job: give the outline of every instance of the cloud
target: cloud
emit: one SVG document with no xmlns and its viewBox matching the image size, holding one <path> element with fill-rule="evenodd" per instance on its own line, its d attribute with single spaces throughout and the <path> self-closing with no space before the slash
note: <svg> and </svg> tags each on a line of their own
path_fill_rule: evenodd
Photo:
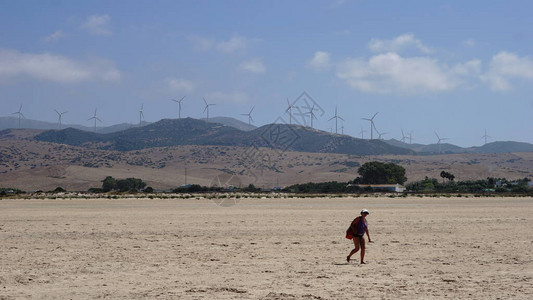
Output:
<svg viewBox="0 0 533 300">
<path fill-rule="evenodd" d="M 481 76 L 482 80 L 488 83 L 493 90 L 509 90 L 513 87 L 510 82 L 511 79 L 520 79 L 533 80 L 533 59 L 529 57 L 520 57 L 515 54 L 503 51 L 493 56 L 489 65 L 487 72 Z"/>
<path fill-rule="evenodd" d="M 170 77 L 165 79 L 165 83 L 169 89 L 173 91 L 174 92 L 185 92 L 189 93 L 195 90 L 195 85 L 192 81 L 180 78 L 170 78 Z"/>
<path fill-rule="evenodd" d="M 87 30 L 90 34 L 97 35 L 107 36 L 112 34 L 112 32 L 107 28 L 111 18 L 107 15 L 93 15 L 88 17 L 84 24 L 82 24 L 82 28 Z"/>
<path fill-rule="evenodd" d="M 239 66 L 239 70 L 254 73 L 264 73 L 266 72 L 266 68 L 261 60 L 262 59 L 253 59 L 251 60 L 242 62 Z"/>
<path fill-rule="evenodd" d="M 225 53 L 231 53 L 236 51 L 245 49 L 247 44 L 245 39 L 240 37 L 234 37 L 227 41 L 225 41 L 219 42 L 216 46 L 217 50 L 218 50 Z"/>
<path fill-rule="evenodd" d="M 64 56 L 51 54 L 50 53 L 36 54 L 23 53 L 13 50 L 0 49 L 0 80 L 21 76 L 25 76 L 38 79 L 43 80 L 61 83 L 71 83 L 96 80 L 109 82 L 121 80 L 121 72 L 116 69 L 113 62 L 99 58 L 95 58 L 85 61 L 77 61 Z"/>
<path fill-rule="evenodd" d="M 426 54 L 433 52 L 430 48 L 426 46 L 419 40 L 414 37 L 414 34 L 407 34 L 401 35 L 391 40 L 376 39 L 372 38 L 367 47 L 373 52 L 378 53 L 395 52 L 399 52 L 405 49 L 410 48 L 415 48 Z"/>
<path fill-rule="evenodd" d="M 222 92 L 218 91 L 218 92 L 211 93 L 206 95 L 205 97 L 208 103 L 215 103 L 219 102 L 230 103 L 246 103 L 248 96 L 243 92 L 237 91 L 229 93 Z"/>
<path fill-rule="evenodd" d="M 462 42 L 462 44 L 463 46 L 471 48 L 475 46 L 476 46 L 476 41 L 473 39 L 468 39 Z"/>
<path fill-rule="evenodd" d="M 192 36 L 188 39 L 192 42 L 194 48 L 199 51 L 208 51 L 214 49 L 220 52 L 227 53 L 231 53 L 246 49 L 248 43 L 248 39 L 241 37 L 233 37 L 226 41 L 217 41 L 210 39 L 198 36 Z"/>
<path fill-rule="evenodd" d="M 44 41 L 49 42 L 53 42 L 58 40 L 64 37 L 66 35 L 60 30 L 56 30 L 55 32 L 50 35 L 43 38 Z"/>
<path fill-rule="evenodd" d="M 206 51 L 210 50 L 214 47 L 215 43 L 214 41 L 209 39 L 197 36 L 192 36 L 188 39 L 193 43 L 193 47 L 197 50 L 202 51 Z"/>
<path fill-rule="evenodd" d="M 352 87 L 363 92 L 387 94 L 392 93 L 400 93 L 415 94 L 427 92 L 435 92 L 452 90 L 464 83 L 467 78 L 479 72 L 481 65 L 479 61 L 475 60 L 462 64 L 458 64 L 452 67 L 440 63 L 435 59 L 424 57 L 413 57 L 405 58 L 395 53 L 387 53 L 374 56 L 367 60 L 361 58 L 357 59 L 348 59 L 338 65 L 336 73 L 337 77 L 344 80 Z"/>
<path fill-rule="evenodd" d="M 308 67 L 317 71 L 322 71 L 327 69 L 331 67 L 330 58 L 330 54 L 326 52 L 318 51 L 314 53 L 314 57 L 308 62 Z"/>
</svg>

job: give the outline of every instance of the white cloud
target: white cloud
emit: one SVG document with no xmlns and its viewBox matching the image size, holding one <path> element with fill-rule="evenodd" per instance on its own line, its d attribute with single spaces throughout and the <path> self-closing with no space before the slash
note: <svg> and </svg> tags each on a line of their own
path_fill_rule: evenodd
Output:
<svg viewBox="0 0 533 300">
<path fill-rule="evenodd" d="M 225 53 L 231 53 L 236 51 L 245 49 L 247 44 L 245 39 L 240 37 L 234 37 L 227 41 L 225 41 L 219 42 L 216 46 L 217 50 L 218 50 Z"/>
<path fill-rule="evenodd" d="M 512 79 L 522 79 L 533 80 L 533 59 L 529 57 L 520 57 L 515 54 L 503 51 L 493 56 L 489 65 L 487 72 L 481 76 L 482 80 L 488 83 L 493 90 L 508 90 L 512 88 L 510 81 Z"/>
<path fill-rule="evenodd" d="M 219 102 L 230 103 L 244 103 L 247 101 L 248 97 L 244 92 L 237 91 L 229 93 L 222 92 L 218 91 L 220 92 L 216 92 L 208 94 L 205 97 L 208 103 L 215 103 Z"/>
<path fill-rule="evenodd" d="M 367 47 L 373 52 L 379 53 L 392 52 L 399 52 L 405 49 L 410 48 L 415 48 L 419 50 L 423 53 L 431 53 L 432 49 L 425 45 L 419 40 L 414 37 L 414 34 L 407 34 L 401 35 L 391 40 L 377 39 L 372 38 Z"/>
<path fill-rule="evenodd" d="M 476 41 L 473 39 L 469 39 L 464 41 L 463 41 L 462 45 L 466 47 L 472 48 L 472 47 L 476 46 Z"/>
<path fill-rule="evenodd" d="M 23 53 L 13 50 L 0 49 L 0 80 L 21 76 L 26 76 L 43 80 L 62 83 L 70 83 L 95 80 L 106 81 L 116 81 L 121 79 L 121 73 L 115 67 L 113 62 L 104 59 L 94 58 L 87 61 L 77 61 L 64 56 L 51 54 L 50 53 L 36 54 Z"/>
<path fill-rule="evenodd" d="M 110 35 L 112 34 L 111 30 L 107 28 L 111 18 L 107 15 L 93 15 L 88 17 L 84 24 L 82 24 L 82 28 L 87 30 L 90 33 L 94 35 Z"/>
<path fill-rule="evenodd" d="M 371 93 L 402 93 L 415 94 L 427 92 L 446 91 L 454 89 L 464 83 L 464 78 L 472 75 L 478 73 L 481 66 L 480 62 L 475 60 L 450 67 L 440 63 L 435 59 L 424 57 L 415 57 L 405 58 L 395 53 L 387 53 L 374 56 L 367 60 L 363 59 L 348 59 L 338 65 L 336 74 L 339 78 L 344 80 L 352 87 L 358 90 Z"/>
<path fill-rule="evenodd" d="M 312 69 L 316 70 L 317 71 L 322 71 L 327 69 L 330 68 L 331 64 L 330 59 L 330 54 L 326 52 L 319 51 L 315 52 L 314 57 L 308 62 L 308 66 Z"/>
<path fill-rule="evenodd" d="M 165 82 L 167 86 L 171 91 L 176 92 L 185 92 L 189 93 L 195 90 L 196 85 L 192 81 L 180 78 L 170 78 L 170 77 L 165 79 Z"/>
<path fill-rule="evenodd" d="M 218 41 L 198 36 L 192 36 L 188 38 L 192 43 L 195 50 L 201 51 L 208 51 L 214 49 L 220 52 L 227 53 L 231 53 L 242 50 L 246 49 L 248 43 L 248 39 L 241 37 L 233 37 L 226 41 Z"/>
<path fill-rule="evenodd" d="M 195 49 L 201 51 L 207 51 L 211 49 L 212 49 L 215 44 L 216 43 L 212 40 L 205 38 L 197 36 L 192 36 L 188 39 L 192 42 Z"/>
<path fill-rule="evenodd" d="M 266 72 L 266 68 L 261 60 L 262 59 L 253 59 L 251 60 L 242 62 L 239 66 L 239 70 L 245 71 L 253 73 L 264 73 Z"/>
<path fill-rule="evenodd" d="M 53 42 L 58 40 L 64 37 L 66 35 L 60 30 L 56 30 L 55 32 L 50 35 L 43 38 L 44 41 L 49 42 Z"/>
</svg>

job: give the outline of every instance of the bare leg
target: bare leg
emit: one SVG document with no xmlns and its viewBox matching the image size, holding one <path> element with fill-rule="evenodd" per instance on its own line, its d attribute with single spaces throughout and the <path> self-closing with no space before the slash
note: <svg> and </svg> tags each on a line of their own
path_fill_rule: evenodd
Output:
<svg viewBox="0 0 533 300">
<path fill-rule="evenodd" d="M 361 246 L 361 250 L 360 254 L 361 258 L 361 264 L 365 264 L 364 260 L 365 252 L 365 241 L 364 237 L 361 237 L 360 240 Z"/>
<path fill-rule="evenodd" d="M 347 257 L 347 262 L 349 262 L 352 255 L 359 251 L 360 245 L 359 238 L 357 237 L 353 237 L 354 246 L 354 250 L 353 248 L 350 253 Z"/>
</svg>

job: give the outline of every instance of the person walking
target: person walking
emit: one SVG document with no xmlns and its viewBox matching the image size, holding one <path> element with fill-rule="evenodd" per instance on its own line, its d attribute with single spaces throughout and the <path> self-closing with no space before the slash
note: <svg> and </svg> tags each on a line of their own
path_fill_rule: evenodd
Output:
<svg viewBox="0 0 533 300">
<path fill-rule="evenodd" d="M 372 242 L 369 234 L 368 225 L 366 218 L 369 214 L 369 210 L 363 209 L 358 217 L 353 220 L 351 224 L 346 233 L 346 238 L 353 240 L 354 244 L 354 249 L 352 249 L 350 253 L 347 257 L 347 262 L 350 262 L 351 256 L 360 250 L 361 264 L 365 264 L 364 260 L 365 252 L 365 243 L 364 234 L 366 233 L 369 243 Z"/>
</svg>

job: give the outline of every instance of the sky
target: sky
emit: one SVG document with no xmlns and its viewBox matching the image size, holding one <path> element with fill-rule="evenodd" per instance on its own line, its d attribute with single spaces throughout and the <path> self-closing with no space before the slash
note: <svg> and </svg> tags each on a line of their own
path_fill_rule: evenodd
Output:
<svg viewBox="0 0 533 300">
<path fill-rule="evenodd" d="M 228 116 L 247 122 L 246 114 L 252 109 L 253 125 L 260 126 L 275 122 L 297 123 L 310 126 L 309 110 L 314 106 L 313 128 L 335 132 L 335 109 L 338 115 L 337 132 L 369 139 L 371 130 L 369 119 L 375 114 L 373 137 L 401 139 L 411 133 L 412 143 L 437 143 L 436 133 L 447 142 L 464 147 L 483 145 L 486 130 L 488 142 L 509 140 L 533 143 L 533 1 L 363 1 L 66 1 L 0 1 L 0 116 L 11 116 L 20 109 L 27 119 L 58 122 L 58 115 L 54 110 L 67 113 L 62 116 L 63 123 L 91 126 L 95 108 L 102 127 L 124 122 L 138 124 L 140 107 L 147 122 L 178 117 L 178 104 L 170 100 L 183 98 L 181 117 L 205 118 L 203 98 L 214 105 L 209 107 L 210 116 Z M 287 101 L 293 105 L 291 118 L 287 112 Z"/>
</svg>

